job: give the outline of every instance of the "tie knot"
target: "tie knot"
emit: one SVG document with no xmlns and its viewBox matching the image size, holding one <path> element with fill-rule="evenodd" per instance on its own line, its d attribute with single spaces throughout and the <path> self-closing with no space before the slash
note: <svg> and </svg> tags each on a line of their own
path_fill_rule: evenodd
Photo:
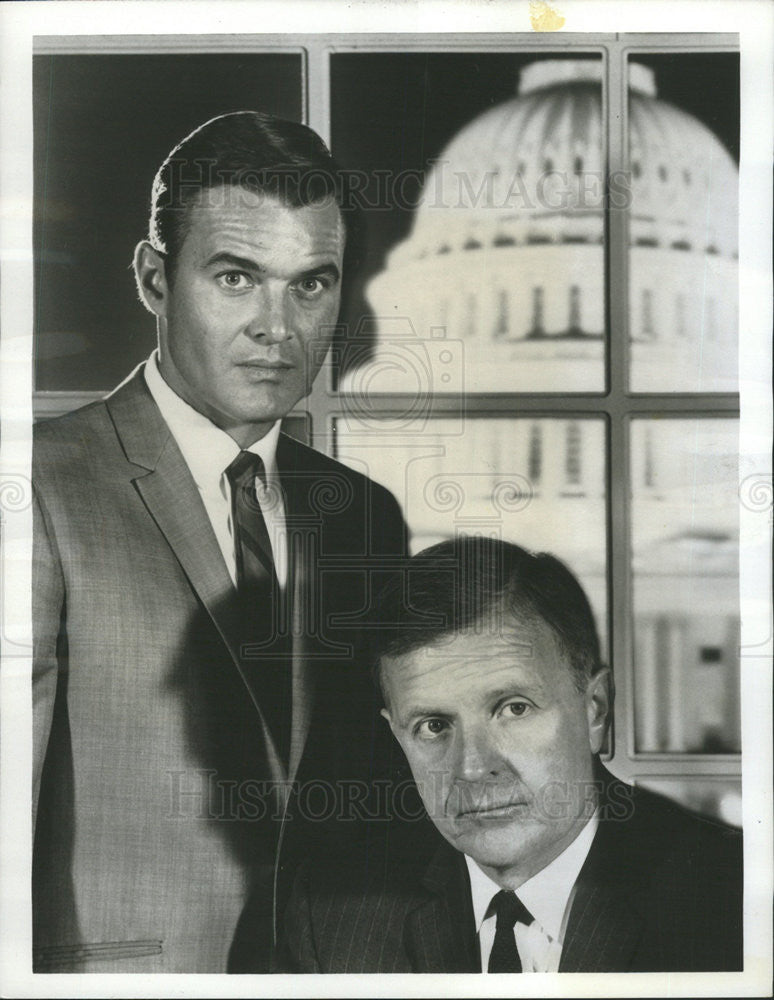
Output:
<svg viewBox="0 0 774 1000">
<path fill-rule="evenodd" d="M 239 487 L 252 491 L 256 477 L 260 478 L 262 484 L 265 485 L 265 467 L 263 461 L 259 455 L 248 451 L 241 451 L 225 470 L 232 488 Z"/>
<path fill-rule="evenodd" d="M 503 927 L 511 930 L 517 922 L 523 923 L 528 926 L 533 922 L 534 918 L 513 891 L 502 890 L 493 897 L 491 905 L 496 915 L 496 929 Z"/>
</svg>

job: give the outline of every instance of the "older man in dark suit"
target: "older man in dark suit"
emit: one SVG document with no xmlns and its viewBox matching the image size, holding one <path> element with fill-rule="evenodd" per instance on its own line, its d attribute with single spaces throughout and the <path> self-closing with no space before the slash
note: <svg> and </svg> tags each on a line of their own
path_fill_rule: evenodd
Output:
<svg viewBox="0 0 774 1000">
<path fill-rule="evenodd" d="M 742 968 L 741 839 L 736 831 L 690 814 L 664 799 L 620 783 L 598 763 L 612 700 L 608 671 L 602 667 L 593 616 L 579 583 L 558 560 L 500 542 L 476 538 L 442 543 L 408 562 L 406 586 L 389 589 L 380 610 L 386 625 L 381 645 L 380 680 L 386 706 L 383 712 L 410 765 L 437 836 L 427 849 L 417 823 L 413 856 L 394 838 L 344 871 L 331 862 L 310 864 L 298 877 L 286 922 L 284 968 L 302 972 L 586 972 L 738 970 Z"/>
<path fill-rule="evenodd" d="M 37 814 L 33 874 L 35 967 L 38 971 L 201 972 L 268 970 L 286 880 L 310 842 L 348 840 L 367 812 L 367 791 L 389 768 L 378 733 L 378 706 L 364 664 L 363 616 L 392 559 L 405 551 L 405 527 L 395 500 L 376 484 L 280 433 L 280 420 L 307 394 L 326 354 L 339 306 L 350 219 L 336 167 L 322 141 L 309 128 L 252 111 L 213 118 L 173 149 L 155 179 L 150 234 L 136 249 L 135 272 L 140 298 L 157 319 L 158 351 L 105 400 L 37 428 L 34 446 L 35 805 Z"/>
</svg>

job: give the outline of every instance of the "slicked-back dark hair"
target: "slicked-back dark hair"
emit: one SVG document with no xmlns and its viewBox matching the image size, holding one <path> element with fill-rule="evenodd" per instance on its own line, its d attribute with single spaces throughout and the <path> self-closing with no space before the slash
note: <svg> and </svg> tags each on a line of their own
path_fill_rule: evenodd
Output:
<svg viewBox="0 0 774 1000">
<path fill-rule="evenodd" d="M 345 269 L 354 266 L 358 252 L 358 218 L 354 207 L 347 202 L 342 172 L 322 140 L 313 130 L 301 124 L 256 111 L 239 111 L 218 116 L 199 126 L 172 149 L 157 172 L 153 185 L 148 239 L 155 249 L 166 257 L 168 271 L 172 272 L 187 230 L 189 204 L 205 189 L 234 186 L 276 198 L 289 207 L 312 205 L 332 197 L 339 206 L 346 231 Z"/>
<path fill-rule="evenodd" d="M 407 561 L 401 576 L 396 575 L 382 592 L 378 604 L 380 626 L 375 633 L 376 645 L 374 663 L 378 682 L 381 659 L 400 656 L 437 644 L 459 632 L 497 627 L 506 637 L 515 625 L 533 625 L 541 621 L 549 626 L 569 663 L 577 689 L 583 690 L 588 679 L 601 667 L 599 642 L 593 614 L 584 590 L 570 570 L 558 559 L 547 553 L 534 554 L 512 543 L 481 537 L 461 537 L 435 544 Z"/>
</svg>

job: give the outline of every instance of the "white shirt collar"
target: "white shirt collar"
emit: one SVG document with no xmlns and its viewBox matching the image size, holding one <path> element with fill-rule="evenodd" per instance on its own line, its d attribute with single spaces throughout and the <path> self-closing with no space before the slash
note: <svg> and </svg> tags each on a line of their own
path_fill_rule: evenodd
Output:
<svg viewBox="0 0 774 1000">
<path fill-rule="evenodd" d="M 598 819 L 596 812 L 571 844 L 547 866 L 521 885 L 516 891 L 519 898 L 545 932 L 555 941 L 562 942 L 567 904 L 578 876 L 588 854 L 598 826 Z M 464 855 L 470 877 L 473 907 L 477 932 L 480 931 L 493 897 L 502 887 L 487 876 L 470 856 Z"/>
<path fill-rule="evenodd" d="M 178 396 L 164 380 L 158 366 L 157 352 L 153 351 L 145 367 L 145 377 L 148 388 L 172 433 L 198 487 L 202 491 L 219 490 L 221 476 L 240 451 L 239 445 L 224 431 Z M 246 449 L 261 456 L 269 480 L 277 474 L 276 453 L 281 423 L 278 419 L 265 436 Z"/>
</svg>

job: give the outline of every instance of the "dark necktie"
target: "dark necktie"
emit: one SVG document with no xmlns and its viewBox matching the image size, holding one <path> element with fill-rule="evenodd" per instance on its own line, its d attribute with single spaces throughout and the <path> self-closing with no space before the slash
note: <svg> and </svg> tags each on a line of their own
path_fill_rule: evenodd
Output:
<svg viewBox="0 0 774 1000">
<path fill-rule="evenodd" d="M 262 459 L 254 453 L 242 451 L 226 470 L 231 487 L 238 598 L 240 610 L 240 651 L 243 668 L 257 697 L 265 719 L 284 762 L 288 760 L 291 708 L 292 647 L 289 632 L 284 623 L 284 600 L 277 578 L 269 535 L 256 492 L 256 477 L 265 485 L 265 471 Z"/>
<path fill-rule="evenodd" d="M 491 904 L 496 914 L 496 930 L 493 944 L 488 963 L 488 972 L 518 973 L 522 972 L 522 966 L 515 939 L 514 926 L 518 922 L 530 925 L 534 919 L 524 905 L 512 891 L 501 890 L 494 896 Z"/>
</svg>

